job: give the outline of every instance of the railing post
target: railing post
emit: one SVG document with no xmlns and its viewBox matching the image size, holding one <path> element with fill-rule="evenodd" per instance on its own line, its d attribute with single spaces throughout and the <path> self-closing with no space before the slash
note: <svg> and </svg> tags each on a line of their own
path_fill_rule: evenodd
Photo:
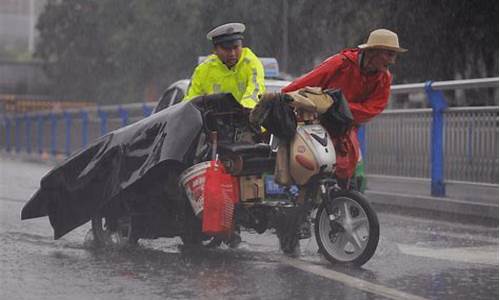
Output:
<svg viewBox="0 0 500 300">
<path fill-rule="evenodd" d="M 26 152 L 29 154 L 31 154 L 32 147 L 31 146 L 31 119 L 29 115 L 25 113 L 24 117 L 25 125 L 26 143 Z"/>
<path fill-rule="evenodd" d="M 34 152 L 37 152 L 37 114 L 33 113 L 31 117 L 31 122 L 34 129 L 33 132 L 34 130 L 31 140 L 33 150 L 32 148 L 33 153 Z"/>
<path fill-rule="evenodd" d="M 15 130 L 14 134 L 15 148 L 16 153 L 19 153 L 21 150 L 20 133 L 21 121 L 22 121 L 20 117 L 17 114 L 15 117 Z"/>
<path fill-rule="evenodd" d="M 41 114 L 40 113 L 37 117 L 37 138 L 38 150 L 39 154 L 43 154 L 43 128 L 44 116 Z"/>
<path fill-rule="evenodd" d="M 5 117 L 5 123 L 6 133 L 5 137 L 6 141 L 5 146 L 6 144 L 6 151 L 9 152 L 11 151 L 11 122 L 9 118 Z"/>
<path fill-rule="evenodd" d="M 143 103 L 143 113 L 144 117 L 147 117 L 151 115 L 153 111 L 153 107 L 149 107 L 149 106 L 145 104 L 147 103 Z"/>
<path fill-rule="evenodd" d="M 64 114 L 65 124 L 65 153 L 67 157 L 69 157 L 71 153 L 71 134 L 72 118 L 71 113 L 64 111 L 63 116 Z"/>
<path fill-rule="evenodd" d="M 443 197 L 446 196 L 444 179 L 443 148 L 443 131 L 444 127 L 443 116 L 443 112 L 447 107 L 447 103 L 442 92 L 433 90 L 432 87 L 432 81 L 427 81 L 425 85 L 425 90 L 430 105 L 431 105 L 433 112 L 433 119 L 431 137 L 432 137 L 431 144 L 431 196 Z"/>
<path fill-rule="evenodd" d="M 88 122 L 89 124 L 88 112 L 85 110 L 81 110 L 80 115 L 81 115 L 82 123 L 82 145 L 83 147 L 87 146 L 88 142 Z"/>
<path fill-rule="evenodd" d="M 51 154 L 54 156 L 56 156 L 57 152 L 57 122 L 58 122 L 56 114 L 51 112 L 49 115 L 49 116 L 51 123 L 51 145 Z"/>
<path fill-rule="evenodd" d="M 366 139 L 365 130 L 367 126 L 363 125 L 358 128 L 357 134 L 359 143 L 360 150 L 361 160 L 357 162 L 355 172 L 354 178 L 358 191 L 364 193 L 366 189 L 367 181 L 365 169 L 366 146 Z"/>
<path fill-rule="evenodd" d="M 118 112 L 122 121 L 122 127 L 124 127 L 128 125 L 128 112 L 125 108 L 124 110 L 121 105 L 120 105 L 118 109 Z"/>
<path fill-rule="evenodd" d="M 358 129 L 358 138 L 362 156 L 363 159 L 363 161 L 366 156 L 366 137 L 365 130 L 366 126 L 365 125 L 361 125 Z"/>
<path fill-rule="evenodd" d="M 98 114 L 100 119 L 100 132 L 101 136 L 106 134 L 107 132 L 107 113 L 106 111 L 98 110 Z"/>
</svg>

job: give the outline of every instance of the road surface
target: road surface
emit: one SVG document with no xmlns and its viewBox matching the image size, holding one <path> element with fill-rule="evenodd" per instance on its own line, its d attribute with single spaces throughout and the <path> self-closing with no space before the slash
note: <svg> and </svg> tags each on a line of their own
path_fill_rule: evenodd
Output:
<svg viewBox="0 0 500 300">
<path fill-rule="evenodd" d="M 361 268 L 347 268 L 330 264 L 318 254 L 314 239 L 301 240 L 301 255 L 297 258 L 288 257 L 279 252 L 277 238 L 269 232 L 260 235 L 243 232 L 243 243 L 236 249 L 184 249 L 179 239 L 141 240 L 138 248 L 94 249 L 88 239 L 89 224 L 84 225 L 56 241 L 47 218 L 20 221 L 20 209 L 38 187 L 40 179 L 51 167 L 47 164 L 18 160 L 0 156 L 0 291 L 0 299 L 276 299 L 498 299 L 499 282 L 498 273 L 498 227 L 467 223 L 460 220 L 438 220 L 402 211 L 378 210 L 381 232 L 379 246 L 373 258 Z"/>
</svg>

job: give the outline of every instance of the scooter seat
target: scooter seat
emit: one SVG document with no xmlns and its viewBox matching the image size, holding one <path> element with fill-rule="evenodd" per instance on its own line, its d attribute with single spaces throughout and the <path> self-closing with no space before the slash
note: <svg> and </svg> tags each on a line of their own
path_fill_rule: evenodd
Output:
<svg viewBox="0 0 500 300">
<path fill-rule="evenodd" d="M 247 158 L 242 161 L 242 166 L 239 172 L 235 172 L 234 175 L 240 176 L 257 175 L 261 175 L 265 173 L 273 173 L 275 168 L 275 157 L 267 157 L 263 158 L 259 157 L 255 157 L 253 158 Z"/>
<path fill-rule="evenodd" d="M 270 145 L 264 143 L 250 144 L 233 144 L 219 143 L 218 148 L 219 152 L 223 155 L 234 155 L 253 156 L 251 157 L 260 156 L 269 156 L 271 150 Z"/>
</svg>

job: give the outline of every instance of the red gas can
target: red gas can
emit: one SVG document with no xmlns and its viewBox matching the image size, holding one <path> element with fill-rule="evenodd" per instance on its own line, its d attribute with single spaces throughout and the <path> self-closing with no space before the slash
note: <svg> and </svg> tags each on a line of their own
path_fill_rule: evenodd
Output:
<svg viewBox="0 0 500 300">
<path fill-rule="evenodd" d="M 232 176 L 226 172 L 223 165 L 218 161 L 211 161 L 210 165 L 205 174 L 204 198 L 203 211 L 202 231 L 206 234 L 227 236 L 231 234 L 233 229 L 233 224 L 234 204 L 239 201 L 239 184 L 237 178 Z"/>
</svg>

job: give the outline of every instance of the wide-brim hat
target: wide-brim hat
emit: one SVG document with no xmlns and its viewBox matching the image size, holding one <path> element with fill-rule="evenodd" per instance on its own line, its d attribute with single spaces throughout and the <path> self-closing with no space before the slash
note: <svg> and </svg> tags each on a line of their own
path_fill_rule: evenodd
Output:
<svg viewBox="0 0 500 300">
<path fill-rule="evenodd" d="M 389 30 L 385 29 L 378 29 L 371 32 L 366 43 L 358 46 L 358 48 L 363 49 L 385 49 L 395 51 L 401 53 L 405 52 L 408 50 L 400 47 L 397 34 Z"/>
<path fill-rule="evenodd" d="M 211 40 L 215 46 L 220 44 L 227 45 L 233 44 L 238 41 L 243 39 L 243 33 L 245 30 L 245 25 L 241 23 L 229 23 L 218 26 L 207 33 L 207 39 Z"/>
</svg>

